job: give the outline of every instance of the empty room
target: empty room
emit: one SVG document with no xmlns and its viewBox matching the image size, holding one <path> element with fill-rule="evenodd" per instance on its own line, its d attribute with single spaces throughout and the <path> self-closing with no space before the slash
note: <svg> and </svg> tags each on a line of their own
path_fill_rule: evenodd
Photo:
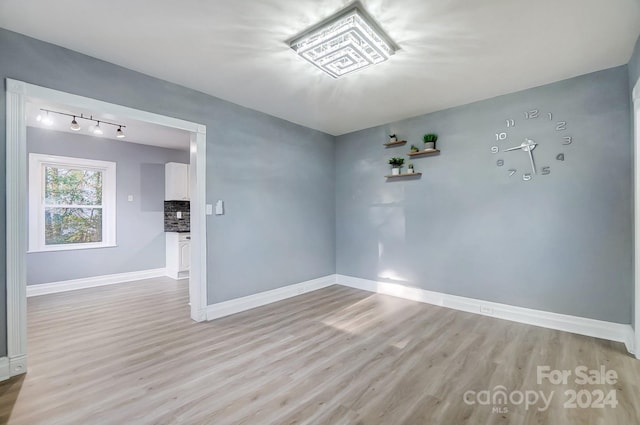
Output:
<svg viewBox="0 0 640 425">
<path fill-rule="evenodd" d="M 0 0 L 0 134 L 4 141 L 0 159 L 0 425 L 184 424 L 189 425 L 283 425 L 640 424 L 640 2 L 636 0 L 478 1 L 390 0 L 227 0 L 167 2 Z"/>
</svg>

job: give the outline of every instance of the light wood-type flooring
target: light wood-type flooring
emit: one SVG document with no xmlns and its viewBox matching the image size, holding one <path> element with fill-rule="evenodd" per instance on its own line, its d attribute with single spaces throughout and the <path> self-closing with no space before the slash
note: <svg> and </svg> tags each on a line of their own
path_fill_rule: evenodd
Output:
<svg viewBox="0 0 640 425">
<path fill-rule="evenodd" d="M 640 425 L 640 362 L 627 354 L 622 344 L 500 320 L 338 286 L 334 286 L 212 322 L 194 323 L 189 318 L 186 283 L 163 278 L 29 298 L 29 374 L 0 384 L 0 423 L 27 425 L 231 424 L 312 424 L 316 425 L 367 424 L 551 424 Z M 572 376 L 566 385 L 537 384 L 536 367 L 546 365 L 553 369 L 573 370 L 580 365 L 597 370 L 601 365 L 618 373 L 616 385 L 577 385 Z M 613 390 L 619 404 L 614 408 L 565 408 L 566 390 L 581 391 L 581 404 Z M 479 399 L 467 391 L 491 391 L 502 385 L 517 403 L 490 405 L 464 403 Z M 543 391 L 547 397 L 553 392 L 550 408 L 541 412 L 542 401 L 526 409 L 515 392 Z"/>
</svg>

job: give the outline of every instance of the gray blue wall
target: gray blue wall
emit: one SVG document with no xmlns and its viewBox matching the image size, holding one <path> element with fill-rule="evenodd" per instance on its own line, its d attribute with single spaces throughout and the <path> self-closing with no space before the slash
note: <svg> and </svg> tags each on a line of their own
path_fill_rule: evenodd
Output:
<svg viewBox="0 0 640 425">
<path fill-rule="evenodd" d="M 27 152 L 116 162 L 117 247 L 83 250 L 32 253 L 27 254 L 27 284 L 36 284 L 128 272 L 161 268 L 165 267 L 164 198 L 164 169 L 167 162 L 189 163 L 189 152 L 118 141 L 84 135 L 60 132 L 30 127 L 27 132 Z M 128 202 L 128 195 L 133 195 L 133 202 Z"/>
<path fill-rule="evenodd" d="M 11 78 L 71 93 L 207 125 L 207 202 L 211 203 L 217 199 L 225 199 L 226 215 L 207 217 L 208 280 L 209 304 L 335 273 L 335 242 L 334 137 L 179 86 L 50 44 L 0 29 L 0 78 Z M 5 274 L 5 196 L 0 196 L 0 275 L 4 277 L 0 287 L 0 356 L 6 352 Z M 0 95 L 0 137 L 5 138 L 5 93 L 3 89 Z M 0 151 L 0 187 L 5 185 L 5 149 Z"/>
<path fill-rule="evenodd" d="M 513 305 L 621 323 L 630 323 L 632 306 L 632 167 L 627 66 L 623 66 L 552 84 L 341 136 L 336 144 L 337 172 L 337 273 Z M 412 142 L 417 144 L 424 132 L 438 132 L 441 155 L 413 160 L 416 170 L 424 173 L 420 179 L 385 181 L 388 157 L 406 155 Z M 551 165 L 551 173 L 526 182 L 520 177 L 530 166 L 526 153 L 519 151 L 491 155 L 490 146 L 519 145 L 526 135 L 540 143 L 534 151 L 539 167 Z M 554 114 L 554 119 L 567 121 L 567 132 L 575 143 L 562 147 L 560 134 L 545 117 L 525 122 L 523 112 L 536 108 Z M 382 143 L 393 133 L 411 142 L 404 147 L 384 149 Z M 497 144 L 494 133 L 507 130 L 513 138 Z M 516 127 L 506 130 L 505 119 L 516 118 Z M 516 167 L 520 172 L 510 179 L 506 167 Z M 563 163 L 554 158 L 561 151 L 567 156 Z M 496 167 L 496 159 L 508 161 L 505 167 Z"/>
</svg>

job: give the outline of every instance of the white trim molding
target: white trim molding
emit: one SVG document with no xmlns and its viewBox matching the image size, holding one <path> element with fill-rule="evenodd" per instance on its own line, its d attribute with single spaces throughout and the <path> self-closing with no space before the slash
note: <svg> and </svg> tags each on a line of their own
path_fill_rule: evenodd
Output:
<svg viewBox="0 0 640 425">
<path fill-rule="evenodd" d="M 336 275 L 329 275 L 327 276 L 267 291 L 252 295 L 210 305 L 207 307 L 206 316 L 207 320 L 212 320 L 245 311 L 299 295 L 331 286 L 336 284 Z"/>
<path fill-rule="evenodd" d="M 11 376 L 27 372 L 26 264 L 28 215 L 26 197 L 27 191 L 26 102 L 36 99 L 54 104 L 61 104 L 75 109 L 96 111 L 192 132 L 191 160 L 197 164 L 192 181 L 192 216 L 191 229 L 193 237 L 190 285 L 191 318 L 197 321 L 206 320 L 207 288 L 206 239 L 206 134 L 206 126 L 200 124 L 63 92 L 11 79 L 6 79 L 6 224 L 7 340 L 7 349 Z"/>
<path fill-rule="evenodd" d="M 166 271 L 163 267 L 158 269 L 154 269 L 130 272 L 76 279 L 63 281 L 51 282 L 42 284 L 28 285 L 26 291 L 27 297 L 31 297 L 43 295 L 70 291 L 101 286 L 130 282 L 134 282 L 147 279 L 162 277 L 166 276 Z"/>
<path fill-rule="evenodd" d="M 206 205 L 206 130 L 202 125 L 191 132 L 190 143 L 190 165 L 189 169 L 191 218 L 190 225 L 191 254 L 189 276 L 190 313 L 192 320 L 199 322 L 205 321 L 208 301 L 207 296 L 207 240 Z"/>
<path fill-rule="evenodd" d="M 27 218 L 26 204 L 27 182 L 26 172 L 27 168 L 26 135 L 26 107 L 27 87 L 26 83 L 7 79 L 6 84 L 6 263 L 7 333 L 7 347 L 10 369 L 10 376 L 26 373 L 27 333 L 26 302 L 26 280 Z"/>
<path fill-rule="evenodd" d="M 632 115 L 634 134 L 633 148 L 634 156 L 634 225 L 635 230 L 634 239 L 634 279 L 635 283 L 634 312 L 635 317 L 634 324 L 635 334 L 633 340 L 636 358 L 640 359 L 640 78 L 636 83 L 632 91 Z"/>
<path fill-rule="evenodd" d="M 435 305 L 516 322 L 579 334 L 624 343 L 629 352 L 633 352 L 632 342 L 633 338 L 633 330 L 629 324 L 620 324 L 520 307 L 441 293 L 415 288 L 393 283 L 381 282 L 342 275 L 337 275 L 337 284 L 367 291 Z"/>
</svg>

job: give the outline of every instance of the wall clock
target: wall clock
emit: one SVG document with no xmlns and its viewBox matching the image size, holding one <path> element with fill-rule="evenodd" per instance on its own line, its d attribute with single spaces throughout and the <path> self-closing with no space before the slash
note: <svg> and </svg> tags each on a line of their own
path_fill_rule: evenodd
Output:
<svg viewBox="0 0 640 425">
<path fill-rule="evenodd" d="M 562 164 L 565 160 L 564 148 L 573 143 L 573 139 L 567 132 L 567 122 L 556 118 L 552 112 L 541 112 L 538 108 L 524 112 L 522 119 L 518 120 L 511 118 L 505 120 L 505 127 L 497 132 L 494 137 L 494 142 L 491 148 L 491 153 L 495 155 L 495 165 L 509 177 L 524 181 L 530 181 L 537 176 L 549 176 L 552 171 L 552 164 Z"/>
</svg>

